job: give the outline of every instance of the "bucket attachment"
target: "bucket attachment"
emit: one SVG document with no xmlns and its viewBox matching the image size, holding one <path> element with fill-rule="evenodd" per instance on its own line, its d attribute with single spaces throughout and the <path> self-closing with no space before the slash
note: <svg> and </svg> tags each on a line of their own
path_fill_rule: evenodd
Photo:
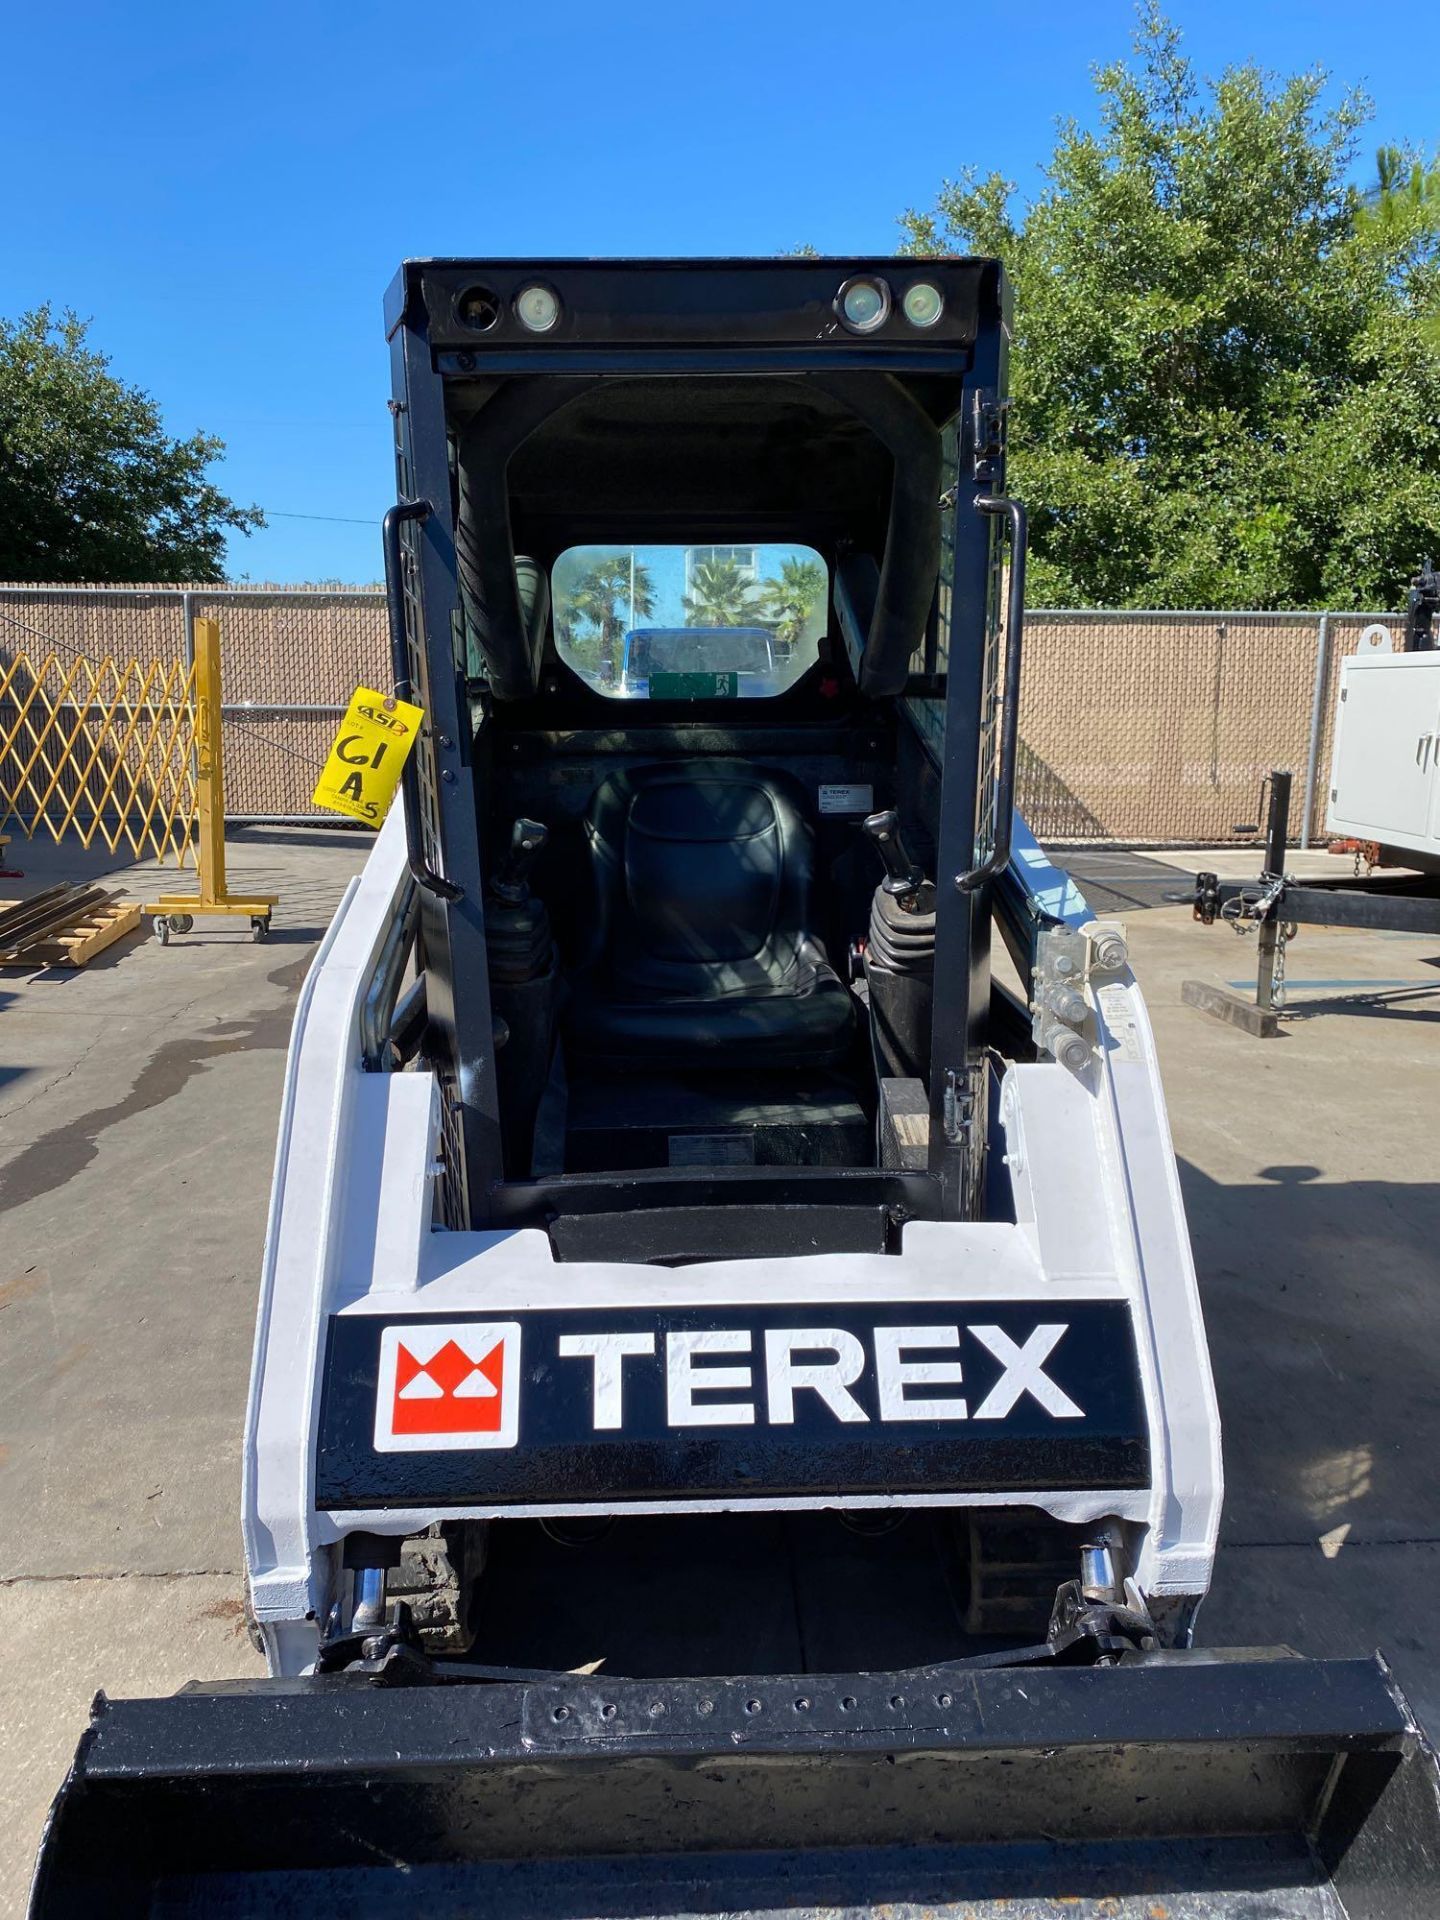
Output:
<svg viewBox="0 0 1440 1920">
<path fill-rule="evenodd" d="M 170 1699 L 110 1702 L 102 1694 L 46 1828 L 32 1895 L 31 1920 L 152 1914 L 554 1917 L 870 1913 L 1175 1920 L 1217 1915 L 1395 1920 L 1431 1911 L 1440 1868 L 1440 1798 L 1435 1760 L 1381 1659 L 1317 1662 L 1267 1650 L 1126 1656 L 1112 1666 L 987 1668 L 942 1665 L 880 1675 L 755 1677 L 657 1682 L 546 1674 L 482 1684 L 477 1667 L 431 1684 L 387 1684 L 383 1673 L 194 1687 Z"/>
</svg>

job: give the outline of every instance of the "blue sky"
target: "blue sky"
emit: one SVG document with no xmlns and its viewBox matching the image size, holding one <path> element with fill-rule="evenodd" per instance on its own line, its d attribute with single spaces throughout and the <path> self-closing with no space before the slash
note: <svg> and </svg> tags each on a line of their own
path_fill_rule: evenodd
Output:
<svg viewBox="0 0 1440 1920">
<path fill-rule="evenodd" d="M 231 549 L 234 576 L 277 581 L 378 577 L 378 521 L 393 489 L 380 297 L 399 260 L 410 254 L 776 253 L 807 240 L 825 251 L 890 249 L 898 213 L 966 164 L 999 168 L 1033 191 L 1059 116 L 1093 117 L 1089 67 L 1126 51 L 1134 22 L 1129 0 L 1038 0 L 1025 9 L 913 0 L 904 5 L 688 0 L 466 7 L 163 0 L 20 7 L 4 19 L 6 188 L 0 204 L 0 314 L 49 301 L 84 313 L 118 373 L 156 395 L 171 432 L 213 431 L 229 448 L 216 477 L 234 497 L 270 511 L 271 527 Z M 1378 113 L 1364 150 L 1384 141 L 1440 142 L 1440 10 L 1429 0 L 1362 9 L 1349 0 L 1177 0 L 1172 9 L 1203 72 L 1249 57 L 1282 72 L 1319 64 L 1374 95 Z"/>
</svg>

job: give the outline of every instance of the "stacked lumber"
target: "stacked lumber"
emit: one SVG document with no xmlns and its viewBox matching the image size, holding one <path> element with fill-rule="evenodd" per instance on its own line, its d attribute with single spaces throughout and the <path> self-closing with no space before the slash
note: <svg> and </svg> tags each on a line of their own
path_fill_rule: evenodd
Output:
<svg viewBox="0 0 1440 1920">
<path fill-rule="evenodd" d="M 98 886 L 62 884 L 50 887 L 23 902 L 0 902 L 0 966 L 36 968 L 48 966 L 79 967 L 139 925 L 140 906 Z"/>
</svg>

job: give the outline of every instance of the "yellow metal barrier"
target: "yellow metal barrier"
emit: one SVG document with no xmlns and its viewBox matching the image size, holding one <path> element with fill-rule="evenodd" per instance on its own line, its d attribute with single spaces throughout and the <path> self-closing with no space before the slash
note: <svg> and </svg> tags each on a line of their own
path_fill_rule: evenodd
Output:
<svg viewBox="0 0 1440 1920">
<path fill-rule="evenodd" d="M 186 860 L 197 793 L 193 759 L 195 669 L 184 664 L 103 658 L 97 665 L 78 654 L 68 663 L 53 650 L 34 659 L 24 650 L 14 652 L 0 669 L 0 830 L 13 821 L 32 837 L 45 830 L 58 842 L 71 831 L 87 849 L 97 837 L 113 854 L 125 843 L 136 857 Z"/>
<path fill-rule="evenodd" d="M 57 652 L 0 654 L 0 836 L 11 821 L 32 837 L 44 830 L 57 842 L 72 831 L 87 849 L 97 838 L 113 854 L 125 844 L 135 856 L 185 864 L 194 834 L 198 889 L 194 895 L 166 894 L 146 906 L 161 942 L 189 929 L 196 914 L 249 918 L 256 939 L 268 933 L 276 895 L 231 896 L 226 884 L 219 625 L 211 618 L 195 620 L 193 662 L 91 661 L 76 653 L 68 662 Z"/>
<path fill-rule="evenodd" d="M 165 944 L 171 933 L 189 931 L 194 915 L 248 917 L 255 939 L 267 937 L 276 895 L 233 897 L 227 891 L 225 863 L 223 756 L 219 624 L 214 619 L 200 618 L 194 622 L 195 758 L 197 838 L 196 859 L 199 890 L 196 895 L 165 894 L 145 909 L 155 917 L 156 936 Z"/>
</svg>

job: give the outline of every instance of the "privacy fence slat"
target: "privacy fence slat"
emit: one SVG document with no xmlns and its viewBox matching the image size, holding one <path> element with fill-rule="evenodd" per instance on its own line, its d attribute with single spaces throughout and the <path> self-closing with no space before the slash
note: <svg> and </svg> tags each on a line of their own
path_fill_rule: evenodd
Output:
<svg viewBox="0 0 1440 1920">
<path fill-rule="evenodd" d="M 1319 613 L 1200 610 L 1169 612 L 1122 610 L 1032 610 L 1027 614 L 1020 766 L 1020 802 L 1039 837 L 1052 842 L 1106 841 L 1124 844 L 1216 844 L 1258 818 L 1260 781 L 1272 767 L 1290 768 L 1305 792 L 1318 662 L 1322 669 L 1310 835 L 1322 839 L 1340 662 L 1377 618 L 1400 631 L 1395 614 L 1331 613 L 1322 662 Z M 48 641 L 58 659 L 187 661 L 189 619 L 209 615 L 221 621 L 228 810 L 233 818 L 311 817 L 310 793 L 339 716 L 356 684 L 388 685 L 384 595 L 377 590 L 0 585 L 0 689 L 18 647 L 33 657 Z"/>
</svg>

